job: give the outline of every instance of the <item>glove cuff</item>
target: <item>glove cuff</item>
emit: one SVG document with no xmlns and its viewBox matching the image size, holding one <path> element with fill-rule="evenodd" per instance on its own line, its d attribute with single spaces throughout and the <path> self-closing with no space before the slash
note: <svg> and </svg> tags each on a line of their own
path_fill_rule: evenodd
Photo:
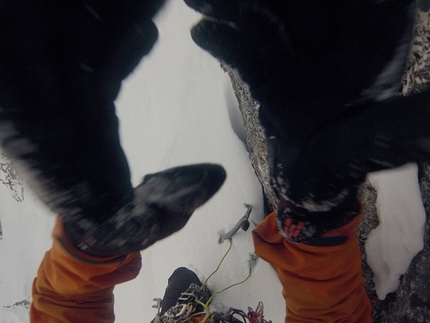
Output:
<svg viewBox="0 0 430 323">
<path fill-rule="evenodd" d="M 277 219 L 277 224 L 281 234 L 286 240 L 295 243 L 303 243 L 316 246 L 333 246 L 345 243 L 348 238 L 352 233 L 355 225 L 350 228 L 348 224 L 360 214 L 361 205 L 353 191 L 349 193 L 340 204 L 333 206 L 325 206 L 322 211 L 314 210 L 289 200 L 281 200 L 278 206 Z"/>
</svg>

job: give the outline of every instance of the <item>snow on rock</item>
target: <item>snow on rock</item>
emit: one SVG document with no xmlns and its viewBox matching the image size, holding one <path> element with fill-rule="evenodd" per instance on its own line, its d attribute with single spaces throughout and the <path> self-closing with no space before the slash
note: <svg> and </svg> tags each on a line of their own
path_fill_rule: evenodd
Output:
<svg viewBox="0 0 430 323">
<path fill-rule="evenodd" d="M 16 169 L 14 166 L 12 161 L 2 152 L 0 152 L 0 183 L 6 186 L 13 193 L 13 197 L 16 201 L 21 202 L 24 200 L 24 194 L 23 181 L 22 177 L 18 174 Z M 0 237 L 1 235 L 1 225 L 0 227 Z"/>
<path fill-rule="evenodd" d="M 378 227 L 371 232 L 366 243 L 366 251 L 369 264 L 374 274 L 375 289 L 379 298 L 384 299 L 388 293 L 395 291 L 399 285 L 399 277 L 406 272 L 412 259 L 423 247 L 423 239 L 425 219 L 425 212 L 421 198 L 417 175 L 418 168 L 416 164 L 409 164 L 397 169 L 373 173 L 368 176 L 371 183 L 377 190 L 377 206 L 380 223 Z"/>
</svg>

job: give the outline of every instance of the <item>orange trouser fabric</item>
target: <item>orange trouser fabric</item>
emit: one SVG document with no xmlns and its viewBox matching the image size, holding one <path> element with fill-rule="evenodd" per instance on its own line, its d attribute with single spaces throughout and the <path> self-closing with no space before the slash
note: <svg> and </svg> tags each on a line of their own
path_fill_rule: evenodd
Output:
<svg viewBox="0 0 430 323">
<path fill-rule="evenodd" d="M 319 322 L 335 323 L 345 322 L 368 323 L 372 322 L 371 315 L 371 305 L 364 288 L 364 280 L 361 274 L 361 256 L 355 230 L 344 230 L 353 232 L 345 244 L 332 247 L 318 247 L 291 243 L 282 238 L 278 230 L 276 222 L 276 214 L 272 212 L 253 232 L 254 244 L 257 255 L 271 264 L 277 273 L 283 287 L 283 294 L 286 304 L 286 323 Z M 359 216 L 346 225 L 354 228 L 359 222 L 361 217 Z"/>
<path fill-rule="evenodd" d="M 271 264 L 277 273 L 283 288 L 283 296 L 286 302 L 286 323 L 301 322 L 348 322 L 371 323 L 371 305 L 364 289 L 364 281 L 361 275 L 361 258 L 356 237 L 353 233 L 344 245 L 332 247 L 315 247 L 302 244 L 292 244 L 283 239 L 277 228 L 275 214 L 271 213 L 253 232 L 255 250 L 258 255 Z M 50 322 L 108 323 L 114 321 L 113 300 L 113 289 L 115 285 L 135 278 L 139 272 L 141 265 L 140 253 L 134 253 L 118 259 L 102 259 L 89 256 L 73 248 L 64 236 L 61 220 L 57 220 L 53 233 L 54 240 L 52 248 L 45 255 L 33 284 L 33 301 L 30 312 L 31 323 Z M 347 225 L 352 228 L 356 226 L 360 219 L 359 216 Z"/>
<path fill-rule="evenodd" d="M 45 254 L 33 284 L 32 292 L 33 300 L 30 311 L 30 323 L 45 322 L 54 323 L 113 323 L 115 319 L 113 308 L 114 304 L 113 289 L 115 285 L 135 278 L 139 273 L 141 266 L 141 258 L 140 253 L 135 253 L 119 258 L 102 259 L 89 256 L 72 247 L 65 237 L 61 220 L 58 218 L 53 231 L 53 247 Z"/>
</svg>

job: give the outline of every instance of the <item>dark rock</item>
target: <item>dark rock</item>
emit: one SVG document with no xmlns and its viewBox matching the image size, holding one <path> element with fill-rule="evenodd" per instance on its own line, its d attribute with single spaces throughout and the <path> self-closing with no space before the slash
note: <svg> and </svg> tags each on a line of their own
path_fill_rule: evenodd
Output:
<svg viewBox="0 0 430 323">
<path fill-rule="evenodd" d="M 229 74 L 242 116 L 245 129 L 245 134 L 246 144 L 253 167 L 262 186 L 267 205 L 266 209 L 275 209 L 277 204 L 277 198 L 270 184 L 269 169 L 267 162 L 267 147 L 263 129 L 259 122 L 258 115 L 259 103 L 252 99 L 247 85 L 243 83 L 237 73 L 226 66 L 222 65 L 220 66 Z"/>
<path fill-rule="evenodd" d="M 428 12 L 430 9 L 430 0 L 419 0 L 418 2 L 418 6 L 419 10 L 423 11 L 424 12 Z"/>
</svg>

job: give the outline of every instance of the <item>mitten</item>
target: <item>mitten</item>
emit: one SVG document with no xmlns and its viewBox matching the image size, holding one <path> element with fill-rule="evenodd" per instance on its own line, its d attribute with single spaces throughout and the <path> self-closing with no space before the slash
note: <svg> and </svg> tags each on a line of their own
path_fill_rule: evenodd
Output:
<svg viewBox="0 0 430 323">
<path fill-rule="evenodd" d="M 142 184 L 135 188 L 131 185 L 129 167 L 120 142 L 114 102 L 121 88 L 121 83 L 151 49 L 158 36 L 158 31 L 151 19 L 165 0 L 133 0 L 129 1 L 99 0 L 81 1 L 69 0 L 59 1 L 1 0 L 0 5 L 0 142 L 4 151 L 17 161 L 26 180 L 46 205 L 62 217 L 66 235 L 75 247 L 95 256 L 109 257 L 143 249 L 183 227 L 194 210 L 205 202 L 219 189 L 225 178 L 225 170 L 219 165 L 196 165 L 168 170 L 145 178 Z"/>
<path fill-rule="evenodd" d="M 158 173 L 146 175 L 142 183 L 135 188 L 133 192 L 134 197 L 132 201 L 126 204 L 112 215 L 102 221 L 86 217 L 74 217 L 64 220 L 64 228 L 66 236 L 75 247 L 88 254 L 100 257 L 120 256 L 128 253 L 145 249 L 160 240 L 183 228 L 195 210 L 212 197 L 221 187 L 226 177 L 225 168 L 214 164 L 195 164 L 168 169 Z"/>
<path fill-rule="evenodd" d="M 237 72 L 249 87 L 252 97 L 260 103 L 259 117 L 265 131 L 272 184 L 279 198 L 277 217 L 280 231 L 288 241 L 320 245 L 341 244 L 346 238 L 340 229 L 356 217 L 360 209 L 357 197 L 357 188 L 369 172 L 396 167 L 411 161 L 429 160 L 429 93 L 403 98 L 398 95 L 412 34 L 415 2 L 408 0 L 327 1 L 235 0 L 231 1 L 185 0 L 188 5 L 204 15 L 190 32 L 197 44 Z"/>
</svg>

